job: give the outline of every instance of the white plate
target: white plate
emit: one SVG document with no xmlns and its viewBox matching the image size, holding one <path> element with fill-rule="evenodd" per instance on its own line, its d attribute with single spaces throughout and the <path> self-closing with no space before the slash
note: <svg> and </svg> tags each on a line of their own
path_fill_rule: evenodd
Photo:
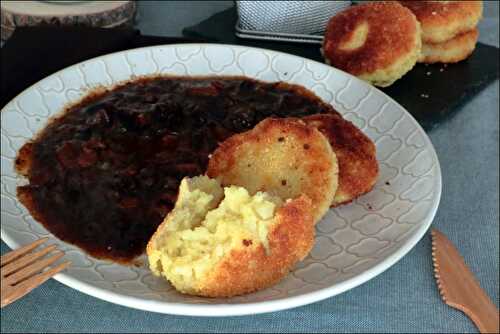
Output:
<svg viewBox="0 0 500 334">
<path fill-rule="evenodd" d="M 68 270 L 55 276 L 58 281 L 83 292 L 111 302 L 145 310 L 164 313 L 203 316 L 223 316 L 262 313 L 290 308 L 314 302 L 336 295 L 361 284 L 381 273 L 402 258 L 422 237 L 430 225 L 437 209 L 441 192 L 441 173 L 436 153 L 429 139 L 417 122 L 398 104 L 379 90 L 343 72 L 323 64 L 287 54 L 261 49 L 227 45 L 203 44 L 185 44 L 141 48 L 98 57 L 64 69 L 31 86 L 9 103 L 1 112 L 1 238 L 13 249 L 47 235 L 65 251 L 73 263 Z M 380 166 L 380 177 L 373 191 L 350 204 L 330 211 L 317 226 L 316 244 L 309 256 L 302 262 L 279 284 L 260 292 L 230 299 L 210 299 L 184 296 L 178 293 L 165 281 L 152 276 L 147 267 L 129 267 L 91 258 L 75 247 L 60 241 L 38 224 L 16 198 L 16 186 L 23 181 L 12 169 L 17 150 L 46 124 L 49 117 L 61 111 L 65 104 L 79 100 L 90 89 L 102 85 L 109 85 L 138 76 L 158 73 L 182 75 L 242 75 L 267 81 L 285 81 L 305 86 L 329 103 L 366 133 L 377 144 L 377 156 Z"/>
</svg>

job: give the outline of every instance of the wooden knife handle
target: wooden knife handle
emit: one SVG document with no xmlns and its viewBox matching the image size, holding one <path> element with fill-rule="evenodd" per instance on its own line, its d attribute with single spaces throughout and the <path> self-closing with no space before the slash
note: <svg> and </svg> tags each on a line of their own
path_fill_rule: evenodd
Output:
<svg viewBox="0 0 500 334">
<path fill-rule="evenodd" d="M 435 275 L 438 284 L 438 288 L 446 304 L 462 311 L 473 321 L 481 333 L 500 333 L 499 325 L 500 319 L 498 310 L 486 293 L 480 286 L 476 278 L 465 263 L 458 251 L 448 238 L 443 234 L 434 228 L 432 232 L 433 254 L 432 252 Z"/>
<path fill-rule="evenodd" d="M 496 307 L 481 287 L 477 284 L 476 286 L 471 285 L 471 294 L 475 296 L 475 302 L 471 303 L 469 307 L 466 305 L 452 305 L 455 307 L 460 309 L 470 317 L 481 333 L 500 333 L 500 318 L 499 313 Z"/>
<path fill-rule="evenodd" d="M 496 307 L 485 292 L 480 286 L 476 279 L 471 280 L 467 280 L 465 291 L 462 291 L 461 298 L 461 302 L 457 302 L 457 298 L 450 298 L 445 301 L 449 306 L 456 308 L 464 312 L 475 324 L 481 333 L 500 333 L 499 325 L 500 319 L 499 313 Z M 468 267 L 463 269 L 469 271 Z M 456 264 L 459 266 L 462 264 L 458 263 Z"/>
</svg>

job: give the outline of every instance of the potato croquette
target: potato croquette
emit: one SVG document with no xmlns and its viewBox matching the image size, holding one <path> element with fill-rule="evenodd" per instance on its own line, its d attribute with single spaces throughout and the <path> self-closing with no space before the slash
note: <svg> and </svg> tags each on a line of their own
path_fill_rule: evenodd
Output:
<svg viewBox="0 0 500 334">
<path fill-rule="evenodd" d="M 418 62 L 429 63 L 434 63 L 438 62 L 445 63 L 455 63 L 465 59 L 471 55 L 475 48 L 479 34 L 478 28 L 461 34 L 446 42 L 434 44 L 435 43 L 424 43 L 422 47 L 422 55 Z"/>
<path fill-rule="evenodd" d="M 482 16 L 483 6 L 482 1 L 419 1 L 398 1 L 404 6 L 408 8 L 414 13 L 421 25 L 422 31 L 422 39 L 423 43 L 443 43 L 455 37 L 460 34 L 474 30 Z"/>
<path fill-rule="evenodd" d="M 155 275 L 165 277 L 178 291 L 187 294 L 211 297 L 228 297 L 248 293 L 271 286 L 284 277 L 296 263 L 304 258 L 313 246 L 314 238 L 314 225 L 311 210 L 311 200 L 304 196 L 285 201 L 276 196 L 261 192 L 251 196 L 245 188 L 234 186 L 222 188 L 218 181 L 204 176 L 190 178 L 184 178 L 181 182 L 178 198 L 174 208 L 160 225 L 147 246 L 147 252 L 151 270 Z"/>
<path fill-rule="evenodd" d="M 378 175 L 378 164 L 376 158 L 376 148 L 373 142 L 354 125 L 337 114 L 319 114 L 302 118 L 307 125 L 312 126 L 316 128 L 327 137 L 337 157 L 339 169 L 339 176 L 338 187 L 333 201 L 331 205 L 333 207 L 350 202 L 356 198 L 370 191 L 376 183 Z"/>
<path fill-rule="evenodd" d="M 339 69 L 343 70 L 375 85 L 384 87 L 388 86 L 412 69 L 420 55 L 421 49 L 421 38 L 420 25 L 415 16 L 410 10 L 396 2 L 372 2 L 351 7 L 339 13 L 330 19 L 325 35 L 322 52 L 327 63 Z"/>
<path fill-rule="evenodd" d="M 307 126 L 302 120 L 289 118 L 284 119 L 268 118 L 257 124 L 252 130 L 232 136 L 222 143 L 213 153 L 209 161 L 207 169 L 207 176 L 217 178 L 224 186 L 233 185 L 245 187 L 252 195 L 261 190 L 279 196 L 283 199 L 295 198 L 303 194 L 312 200 L 312 209 L 315 222 L 319 221 L 327 211 L 334 198 L 338 184 L 338 169 L 337 158 L 325 136 L 315 128 Z"/>
</svg>

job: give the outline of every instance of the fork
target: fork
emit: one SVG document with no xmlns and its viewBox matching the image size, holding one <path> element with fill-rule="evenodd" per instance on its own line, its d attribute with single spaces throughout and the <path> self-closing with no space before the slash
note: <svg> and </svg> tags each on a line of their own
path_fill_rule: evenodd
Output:
<svg viewBox="0 0 500 334">
<path fill-rule="evenodd" d="M 33 253 L 34 249 L 46 242 L 49 239 L 46 237 L 1 256 L 0 262 L 1 302 L 1 308 L 22 297 L 68 266 L 70 261 L 64 262 L 43 272 L 43 270 L 62 257 L 65 253 L 60 250 L 56 250 L 56 245 L 51 245 Z M 52 256 L 44 258 L 44 256 L 55 250 Z"/>
</svg>

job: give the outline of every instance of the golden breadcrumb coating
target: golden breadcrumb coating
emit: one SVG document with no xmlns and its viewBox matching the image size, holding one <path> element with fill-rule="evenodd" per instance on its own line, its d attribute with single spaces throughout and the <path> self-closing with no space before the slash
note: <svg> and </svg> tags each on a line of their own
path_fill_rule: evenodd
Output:
<svg viewBox="0 0 500 334">
<path fill-rule="evenodd" d="M 441 43 L 424 43 L 422 49 L 422 55 L 418 62 L 429 63 L 434 63 L 438 62 L 447 63 L 455 63 L 463 60 L 469 57 L 473 52 L 475 48 L 479 34 L 478 28 L 461 34 L 448 41 Z"/>
<path fill-rule="evenodd" d="M 308 116 L 303 119 L 307 125 L 315 127 L 327 137 L 337 157 L 339 168 L 339 176 L 338 187 L 331 207 L 333 207 L 350 202 L 356 198 L 370 191 L 376 183 L 379 169 L 376 157 L 376 148 L 374 144 L 366 135 L 350 122 L 336 114 L 320 114 Z"/>
<path fill-rule="evenodd" d="M 372 2 L 364 4 L 353 6 L 339 13 L 330 19 L 325 35 L 322 52 L 327 63 L 339 69 L 343 70 L 375 85 L 384 87 L 390 85 L 410 70 L 415 64 L 420 55 L 421 47 L 421 38 L 420 25 L 411 11 L 396 2 Z"/>
<path fill-rule="evenodd" d="M 265 191 L 279 196 L 283 199 L 295 198 L 303 194 L 312 200 L 312 209 L 315 222 L 319 221 L 329 208 L 333 200 L 338 184 L 338 168 L 336 156 L 325 136 L 315 128 L 307 126 L 302 120 L 290 118 L 282 119 L 269 118 L 262 121 L 249 131 L 234 135 L 222 143 L 214 152 L 209 161 L 207 169 L 207 175 L 213 178 L 217 178 L 223 185 L 236 185 L 244 187 L 253 194 L 259 191 Z"/>
<path fill-rule="evenodd" d="M 416 15 L 417 19 L 421 24 L 422 30 L 422 37 L 423 43 L 442 43 L 451 39 L 460 34 L 474 29 L 482 17 L 483 7 L 482 1 L 423 1 L 420 0 L 416 1 L 398 1 L 404 6 L 410 9 Z"/>
<path fill-rule="evenodd" d="M 183 179 L 180 186 L 178 199 L 174 208 L 160 225 L 148 244 L 147 252 L 151 270 L 155 275 L 166 277 L 178 291 L 188 294 L 211 297 L 228 297 L 248 293 L 271 286 L 279 281 L 292 269 L 294 265 L 308 254 L 314 243 L 314 226 L 311 211 L 311 202 L 305 195 L 293 200 L 283 201 L 278 197 L 260 192 L 252 196 L 244 188 L 233 186 L 227 187 L 223 190 L 218 181 L 204 176 Z"/>
</svg>

